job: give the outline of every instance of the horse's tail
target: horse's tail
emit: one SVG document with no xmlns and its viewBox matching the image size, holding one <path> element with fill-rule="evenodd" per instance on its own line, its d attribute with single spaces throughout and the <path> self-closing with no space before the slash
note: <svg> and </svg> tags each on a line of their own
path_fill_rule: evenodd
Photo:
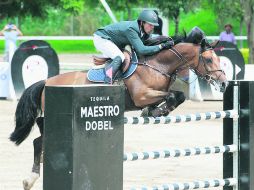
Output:
<svg viewBox="0 0 254 190">
<path fill-rule="evenodd" d="M 14 142 L 17 145 L 21 144 L 27 137 L 31 131 L 32 128 L 35 122 L 37 116 L 41 110 L 41 95 L 45 85 L 45 81 L 43 80 L 32 85 L 24 91 L 18 103 L 15 114 L 15 128 L 14 132 L 12 132 L 10 136 L 10 140 Z"/>
</svg>

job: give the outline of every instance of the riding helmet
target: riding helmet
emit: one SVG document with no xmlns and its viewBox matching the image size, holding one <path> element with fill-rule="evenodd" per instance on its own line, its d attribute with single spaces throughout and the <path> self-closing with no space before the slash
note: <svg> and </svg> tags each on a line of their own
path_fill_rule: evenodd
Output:
<svg viewBox="0 0 254 190">
<path fill-rule="evenodd" d="M 140 14 L 138 18 L 138 20 L 143 21 L 155 26 L 159 26 L 158 21 L 158 17 L 156 13 L 152 10 L 143 10 Z"/>
</svg>

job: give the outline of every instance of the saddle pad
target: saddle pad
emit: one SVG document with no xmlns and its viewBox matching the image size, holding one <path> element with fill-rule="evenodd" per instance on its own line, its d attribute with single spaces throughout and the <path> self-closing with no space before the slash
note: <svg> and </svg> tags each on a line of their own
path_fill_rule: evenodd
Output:
<svg viewBox="0 0 254 190">
<path fill-rule="evenodd" d="M 105 72 L 104 68 L 94 69 L 93 68 L 89 70 L 87 74 L 87 77 L 89 81 L 94 82 L 100 83 L 104 83 L 105 76 Z M 121 75 L 122 74 L 118 75 L 117 75 L 116 79 L 125 79 L 132 75 L 136 69 L 138 65 L 137 63 L 133 63 L 132 61 L 131 65 L 126 72 Z"/>
</svg>

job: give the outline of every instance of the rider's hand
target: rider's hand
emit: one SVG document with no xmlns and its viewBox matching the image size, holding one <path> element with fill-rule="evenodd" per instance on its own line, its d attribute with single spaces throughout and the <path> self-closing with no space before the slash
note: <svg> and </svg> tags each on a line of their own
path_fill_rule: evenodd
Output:
<svg viewBox="0 0 254 190">
<path fill-rule="evenodd" d="M 174 41 L 172 40 L 173 41 L 168 41 L 164 43 L 161 43 L 160 45 L 160 49 L 170 49 L 173 45 L 174 47 Z"/>
</svg>

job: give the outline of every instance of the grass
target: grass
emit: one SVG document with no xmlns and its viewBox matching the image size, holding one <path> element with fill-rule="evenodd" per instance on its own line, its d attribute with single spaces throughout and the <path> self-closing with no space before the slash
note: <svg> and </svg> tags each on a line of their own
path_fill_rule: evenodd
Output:
<svg viewBox="0 0 254 190">
<path fill-rule="evenodd" d="M 96 51 L 95 46 L 94 48 L 93 41 L 91 40 L 74 40 L 76 41 L 68 40 L 64 41 L 54 40 L 50 40 L 48 41 L 47 41 L 51 46 L 57 53 L 95 53 Z"/>
<path fill-rule="evenodd" d="M 57 53 L 96 53 L 96 50 L 93 44 L 93 41 L 91 40 L 53 40 L 46 40 Z M 2 40 L 0 40 L 0 53 L 2 54 L 4 51 L 4 41 Z M 21 41 L 20 43 L 22 43 Z"/>
</svg>

